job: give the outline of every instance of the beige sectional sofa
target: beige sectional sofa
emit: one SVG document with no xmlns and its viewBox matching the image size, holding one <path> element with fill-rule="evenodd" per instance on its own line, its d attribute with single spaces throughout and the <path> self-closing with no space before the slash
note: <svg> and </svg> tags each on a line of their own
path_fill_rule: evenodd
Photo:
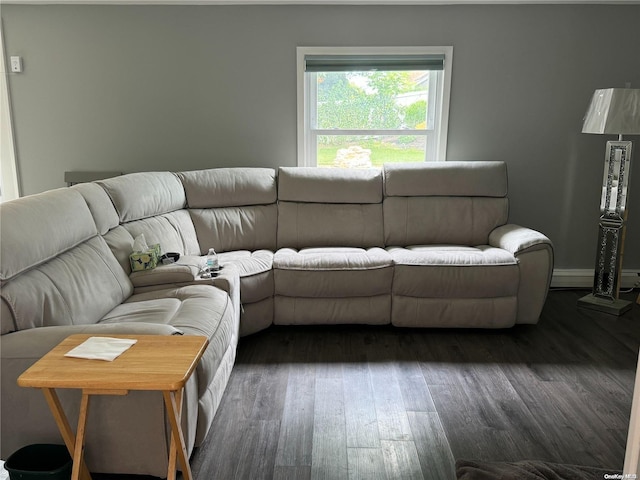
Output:
<svg viewBox="0 0 640 480">
<path fill-rule="evenodd" d="M 1 411 L 2 459 L 24 444 L 61 441 L 41 393 L 15 385 L 19 374 L 69 334 L 82 332 L 100 334 L 132 333 L 206 335 L 211 344 L 185 391 L 183 427 L 189 453 L 205 439 L 232 369 L 238 338 L 277 324 L 390 324 L 409 327 L 509 327 L 517 323 L 535 323 L 544 304 L 553 266 L 553 246 L 547 237 L 535 231 L 508 223 L 507 172 L 503 162 L 448 162 L 416 165 L 387 165 L 381 170 L 338 170 L 314 168 L 229 168 L 175 173 L 167 172 L 137 173 L 30 196 L 0 205 L 1 237 Z M 91 404 L 85 459 L 94 472 L 146 474 L 163 477 L 167 467 L 168 431 L 161 394 L 135 392 L 123 398 L 103 397 Z M 160 243 L 163 251 L 181 253 L 178 263 L 132 274 L 128 258 L 138 234 L 143 234 L 149 244 Z M 203 257 L 211 246 L 217 249 L 223 270 L 214 279 L 200 277 Z M 72 419 L 76 415 L 80 398 L 73 392 L 61 392 L 62 402 Z"/>
</svg>

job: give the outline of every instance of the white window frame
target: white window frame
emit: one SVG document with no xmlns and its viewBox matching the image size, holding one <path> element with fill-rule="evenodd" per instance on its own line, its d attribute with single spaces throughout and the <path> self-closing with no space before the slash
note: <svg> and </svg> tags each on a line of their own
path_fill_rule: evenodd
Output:
<svg viewBox="0 0 640 480">
<path fill-rule="evenodd" d="M 408 55 L 413 54 L 417 55 L 444 54 L 444 69 L 438 77 L 442 80 L 429 85 L 429 105 L 433 105 L 433 96 L 439 91 L 441 100 L 438 104 L 436 109 L 431 109 L 428 113 L 439 126 L 438 134 L 434 136 L 433 132 L 425 132 L 428 148 L 433 149 L 430 153 L 434 161 L 446 161 L 448 125 L 451 85 L 453 54 L 453 46 L 437 46 L 419 47 L 297 47 L 297 166 L 316 166 L 317 136 L 333 132 L 313 129 L 311 120 L 315 107 L 316 99 L 315 94 L 316 88 L 305 74 L 305 57 L 311 55 Z M 406 130 L 396 132 L 392 130 L 383 130 L 377 131 L 367 130 L 367 133 L 385 135 L 397 133 L 407 134 Z M 351 131 L 340 130 L 344 133 L 357 135 L 363 132 L 355 130 Z"/>
</svg>

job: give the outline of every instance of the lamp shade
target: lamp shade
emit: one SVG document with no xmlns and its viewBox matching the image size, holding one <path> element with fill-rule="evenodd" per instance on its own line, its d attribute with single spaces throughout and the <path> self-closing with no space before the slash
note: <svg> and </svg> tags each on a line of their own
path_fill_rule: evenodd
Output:
<svg viewBox="0 0 640 480">
<path fill-rule="evenodd" d="M 582 133 L 628 135 L 640 134 L 640 89 L 618 88 L 596 90 L 593 96 L 584 120 Z"/>
</svg>

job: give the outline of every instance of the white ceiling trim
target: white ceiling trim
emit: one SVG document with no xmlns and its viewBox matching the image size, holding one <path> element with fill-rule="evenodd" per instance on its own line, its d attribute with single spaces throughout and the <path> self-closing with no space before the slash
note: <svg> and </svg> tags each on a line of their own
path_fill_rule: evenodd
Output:
<svg viewBox="0 0 640 480">
<path fill-rule="evenodd" d="M 0 4 L 15 4 L 48 5 L 58 4 L 69 5 L 460 5 L 533 4 L 596 4 L 619 5 L 640 5 L 640 0 L 0 0 Z"/>
</svg>

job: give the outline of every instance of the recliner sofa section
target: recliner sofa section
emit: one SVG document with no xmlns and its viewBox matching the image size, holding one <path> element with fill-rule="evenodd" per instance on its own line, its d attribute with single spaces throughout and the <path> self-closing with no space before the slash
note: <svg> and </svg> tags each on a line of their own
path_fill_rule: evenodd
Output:
<svg viewBox="0 0 640 480">
<path fill-rule="evenodd" d="M 278 176 L 279 188 L 278 249 L 274 257 L 275 300 L 274 311 L 274 323 L 279 324 L 386 324 L 390 323 L 393 264 L 391 256 L 384 249 L 384 234 L 382 208 L 383 176 L 381 170 L 340 170 L 309 168 L 281 167 Z"/>
<path fill-rule="evenodd" d="M 225 276 L 225 269 L 230 268 L 238 272 L 239 281 L 240 334 L 247 335 L 265 329 L 273 323 L 273 300 L 274 292 L 273 257 L 277 246 L 276 242 L 278 215 L 276 170 L 267 168 L 220 168 L 178 173 L 186 194 L 187 208 L 196 233 L 201 255 L 206 255 L 209 248 L 215 248 L 222 268 L 220 274 Z"/>
<path fill-rule="evenodd" d="M 199 312 L 195 309 L 189 312 L 189 317 L 200 316 L 195 324 L 189 326 L 188 333 L 207 336 L 211 344 L 204 355 L 196 370 L 200 379 L 198 425 L 195 445 L 200 444 L 204 439 L 218 406 L 235 358 L 235 350 L 239 335 L 239 295 L 237 275 L 231 270 L 218 278 L 196 281 L 200 259 L 200 251 L 193 225 L 186 209 L 186 198 L 182 184 L 175 174 L 170 172 L 145 172 L 121 176 L 91 184 L 81 184 L 73 187 L 81 190 L 91 208 L 103 216 L 110 218 L 110 222 L 104 222 L 103 233 L 106 242 L 131 280 L 137 297 L 146 298 L 156 303 L 155 298 L 167 289 L 178 289 L 190 286 L 214 286 L 226 293 L 228 302 L 225 308 L 232 319 L 226 329 L 216 332 L 220 337 L 214 336 L 207 317 L 212 314 L 215 318 L 220 312 L 215 311 L 215 305 L 208 306 L 214 312 L 207 312 L 206 307 Z M 164 251 L 179 252 L 187 264 L 178 267 L 136 272 L 131 272 L 129 256 L 133 249 L 134 239 L 143 234 L 148 244 L 160 243 Z M 96 185 L 107 194 L 102 204 L 98 204 L 98 196 L 90 197 L 85 190 Z M 129 316 L 128 321 L 147 321 L 147 311 Z M 121 319 L 116 317 L 102 320 L 117 324 Z M 148 309 L 151 316 L 155 306 Z M 184 318 L 181 311 L 177 318 Z"/>
<path fill-rule="evenodd" d="M 503 162 L 447 162 L 432 164 L 427 169 L 419 165 L 384 165 L 385 193 L 384 206 L 385 243 L 395 265 L 393 282 L 392 323 L 397 326 L 426 327 L 509 327 L 517 323 L 535 323 L 539 318 L 550 282 L 553 263 L 552 244 L 546 236 L 529 228 L 508 224 L 507 171 Z"/>
<path fill-rule="evenodd" d="M 42 393 L 35 389 L 19 388 L 16 382 L 18 376 L 65 337 L 74 333 L 117 334 L 193 334 L 206 336 L 210 343 L 195 373 L 187 383 L 183 406 L 183 429 L 189 453 L 205 437 L 233 365 L 238 337 L 238 320 L 228 294 L 224 290 L 200 285 L 161 289 L 137 295 L 128 275 L 112 252 L 105 238 L 113 231 L 120 229 L 110 200 L 101 187 L 91 184 L 80 187 L 55 190 L 5 203 L 0 206 L 1 223 L 0 266 L 2 385 L 1 445 L 3 458 L 26 444 L 42 442 L 61 443 L 60 435 Z M 167 467 L 169 432 L 165 419 L 163 398 L 160 392 L 133 392 L 125 397 L 100 397 L 91 402 L 85 459 L 92 471 L 111 473 L 135 473 L 165 477 Z M 77 418 L 79 395 L 72 391 L 61 393 L 61 401 L 71 418 Z"/>
</svg>

